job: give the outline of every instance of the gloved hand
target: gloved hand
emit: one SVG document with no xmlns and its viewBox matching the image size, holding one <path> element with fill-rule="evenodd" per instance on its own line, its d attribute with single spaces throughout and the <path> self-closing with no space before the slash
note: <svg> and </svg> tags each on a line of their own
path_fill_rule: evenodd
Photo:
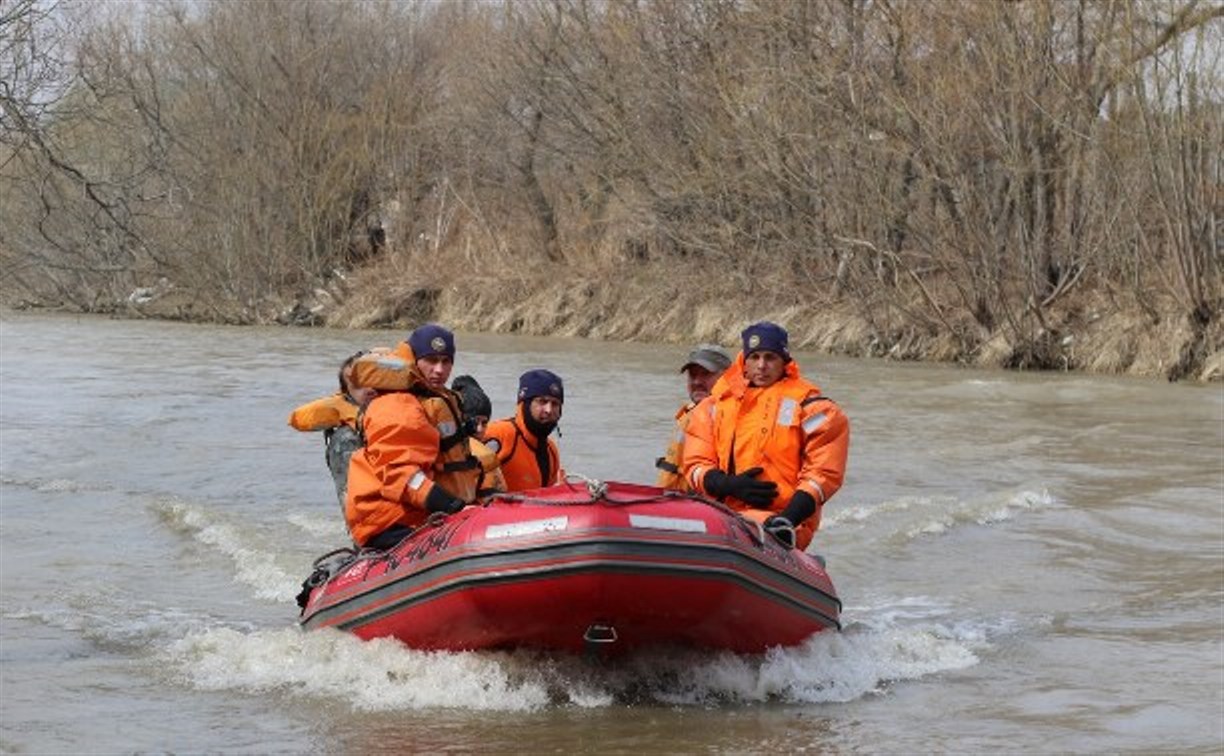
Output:
<svg viewBox="0 0 1224 756">
<path fill-rule="evenodd" d="M 755 479 L 764 469 L 760 467 L 754 467 L 736 475 L 728 475 L 720 470 L 710 470 L 704 477 L 704 487 L 709 493 L 719 498 L 732 496 L 750 505 L 758 507 L 767 507 L 777 495 L 777 486 L 773 481 Z"/>
<path fill-rule="evenodd" d="M 785 510 L 781 512 L 781 516 L 785 518 L 791 523 L 796 526 L 804 522 L 815 513 L 817 505 L 815 499 L 809 494 L 802 490 L 796 490 L 792 495 Z"/>
<path fill-rule="evenodd" d="M 453 514 L 462 510 L 465 504 L 462 500 L 454 496 L 435 483 L 425 498 L 425 508 L 429 513 L 440 512 L 447 514 Z"/>
<path fill-rule="evenodd" d="M 794 525 L 785 517 L 778 515 L 774 515 L 765 520 L 762 527 L 789 550 L 795 548 L 795 532 Z"/>
<path fill-rule="evenodd" d="M 785 510 L 781 514 L 769 517 L 763 524 L 764 529 L 769 532 L 780 542 L 788 548 L 795 548 L 795 527 L 809 518 L 816 510 L 817 505 L 814 498 L 804 490 L 796 490 L 792 495 Z"/>
</svg>

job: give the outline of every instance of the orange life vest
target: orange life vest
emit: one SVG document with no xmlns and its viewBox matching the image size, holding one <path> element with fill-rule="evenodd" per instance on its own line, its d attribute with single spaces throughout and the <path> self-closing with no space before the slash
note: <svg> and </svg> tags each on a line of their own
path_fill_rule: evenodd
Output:
<svg viewBox="0 0 1224 756">
<path fill-rule="evenodd" d="M 776 383 L 766 388 L 750 387 L 744 377 L 744 358 L 742 352 L 716 384 L 710 397 L 697 406 L 689 423 L 684 444 L 684 473 L 693 488 L 707 494 L 703 481 L 708 470 L 717 469 L 732 474 L 756 467 L 764 468 L 758 479 L 773 481 L 779 490 L 769 508 L 756 508 L 731 497 L 726 502 L 735 510 L 762 512 L 758 519 L 782 512 L 797 489 L 806 491 L 817 503 L 816 513 L 796 527 L 797 546 L 805 548 L 820 523 L 821 508 L 843 483 L 849 443 L 849 420 L 835 403 L 820 394 L 819 387 L 803 379 L 795 362 L 787 362 L 785 375 Z"/>
<path fill-rule="evenodd" d="M 306 432 L 327 430 L 345 425 L 356 429 L 359 408 L 348 395 L 342 392 L 337 392 L 330 396 L 321 398 L 298 407 L 291 413 L 288 424 L 297 430 Z"/>
<path fill-rule="evenodd" d="M 536 455 L 540 441 L 526 429 L 524 403 L 519 403 L 515 417 L 490 422 L 485 436 L 492 447 L 496 446 L 497 455 L 507 491 L 512 492 L 534 489 L 560 482 L 564 475 L 561 469 L 558 446 L 551 438 L 546 438 L 549 467 L 549 480 L 543 481 Z"/>
<path fill-rule="evenodd" d="M 424 380 L 415 366 L 415 361 L 409 349 L 405 353 L 397 348 L 396 352 L 375 351 L 365 354 L 353 361 L 351 368 L 351 377 L 354 384 L 359 387 L 376 389 L 380 391 L 406 391 L 417 385 L 424 385 Z"/>
<path fill-rule="evenodd" d="M 467 503 L 474 503 L 482 489 L 489 487 L 482 485 L 487 473 L 498 468 L 497 455 L 481 442 L 461 432 L 461 412 L 457 409 L 459 398 L 447 389 L 441 389 L 451 396 L 441 396 L 422 397 L 421 402 L 427 416 L 440 433 L 440 447 L 437 461 L 434 466 L 434 480 L 448 492 Z"/>
</svg>

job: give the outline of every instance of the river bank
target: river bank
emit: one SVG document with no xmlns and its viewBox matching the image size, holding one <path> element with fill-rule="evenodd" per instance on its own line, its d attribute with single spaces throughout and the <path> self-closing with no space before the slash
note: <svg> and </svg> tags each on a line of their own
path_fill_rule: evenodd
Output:
<svg viewBox="0 0 1224 756">
<path fill-rule="evenodd" d="M 879 319 L 849 300 L 814 307 L 797 291 L 763 291 L 752 286 L 712 285 L 708 277 L 676 268 L 648 267 L 629 270 L 556 270 L 550 275 L 519 275 L 510 280 L 491 275 L 455 275 L 440 271 L 411 276 L 382 264 L 329 281 L 297 297 L 271 297 L 254 308 L 199 301 L 190 292 L 164 282 L 97 310 L 110 316 L 207 323 L 276 323 L 308 327 L 409 329 L 425 321 L 438 321 L 465 332 L 557 336 L 663 344 L 690 344 L 700 340 L 734 346 L 744 325 L 762 318 L 787 325 L 794 347 L 836 355 L 904 361 L 939 362 L 998 369 L 1036 369 L 1209 382 L 1224 380 L 1224 329 L 1217 322 L 1198 328 L 1167 303 L 1154 299 L 1142 307 L 1125 308 L 1117 299 L 1087 295 L 1054 309 L 1050 331 L 1034 343 L 1018 344 L 1004 333 L 980 334 L 973 339 L 939 330 L 881 326 Z M 57 309 L 17 302 L 15 308 Z"/>
<path fill-rule="evenodd" d="M 786 325 L 795 348 L 845 356 L 957 364 L 999 369 L 1052 370 L 1203 382 L 1224 381 L 1224 329 L 1218 321 L 1197 328 L 1169 302 L 1156 298 L 1130 304 L 1123 298 L 1086 294 L 1051 309 L 1050 330 L 1026 345 L 1009 338 L 1002 329 L 967 339 L 963 332 L 890 325 L 875 312 L 846 298 L 832 304 L 812 305 L 799 290 L 767 291 L 749 281 L 737 288 L 731 280 L 712 284 L 708 276 L 647 267 L 624 270 L 561 270 L 503 278 L 490 275 L 454 275 L 442 270 L 408 272 L 386 263 L 341 276 L 295 297 L 273 296 L 255 306 L 244 307 L 199 301 L 187 290 L 163 282 L 98 310 L 111 316 L 238 324 L 270 323 L 335 328 L 384 328 L 401 331 L 434 319 L 457 330 L 482 333 L 577 337 L 613 341 L 684 344 L 705 341 L 734 345 L 743 326 L 765 318 Z M 44 309 L 17 303 L 17 308 Z"/>
</svg>

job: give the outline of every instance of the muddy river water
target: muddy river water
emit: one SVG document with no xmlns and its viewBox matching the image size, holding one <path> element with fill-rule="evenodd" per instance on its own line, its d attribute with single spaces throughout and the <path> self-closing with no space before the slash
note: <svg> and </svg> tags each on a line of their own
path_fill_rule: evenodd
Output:
<svg viewBox="0 0 1224 756">
<path fill-rule="evenodd" d="M 604 663 L 530 653 L 422 653 L 388 641 L 363 643 L 338 632 L 301 633 L 294 596 L 313 559 L 346 539 L 317 435 L 294 432 L 285 423 L 291 407 L 333 391 L 338 361 L 356 349 L 399 340 L 402 333 L 218 327 L 5 313 L 0 322 L 0 752 L 519 752 L 662 753 L 1199 751 L 1224 750 L 1224 387 L 1078 375 L 1019 374 L 797 355 L 804 372 L 845 408 L 853 425 L 848 482 L 829 505 L 812 550 L 823 554 L 845 604 L 844 630 L 757 657 L 675 652 Z M 517 375 L 530 367 L 550 367 L 567 381 L 560 445 L 566 470 L 602 480 L 650 481 L 684 388 L 677 372 L 685 347 L 461 334 L 456 373 L 474 373 L 493 399 L 495 415 L 510 414 Z"/>
</svg>

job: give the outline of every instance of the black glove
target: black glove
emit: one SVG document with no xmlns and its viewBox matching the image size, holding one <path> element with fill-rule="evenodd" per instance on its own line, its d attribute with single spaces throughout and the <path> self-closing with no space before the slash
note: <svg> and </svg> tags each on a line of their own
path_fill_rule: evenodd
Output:
<svg viewBox="0 0 1224 756">
<path fill-rule="evenodd" d="M 794 526 L 790 520 L 783 516 L 778 515 L 774 515 L 765 520 L 763 524 L 764 530 L 768 532 L 784 546 L 788 549 L 793 549 L 795 546 L 795 531 Z"/>
<path fill-rule="evenodd" d="M 796 490 L 781 515 L 775 515 L 768 518 L 763 525 L 764 529 L 771 534 L 780 542 L 788 548 L 795 548 L 795 527 L 810 517 L 816 510 L 816 502 L 811 495 L 801 490 Z"/>
<path fill-rule="evenodd" d="M 452 495 L 439 485 L 435 484 L 427 495 L 425 502 L 425 508 L 429 513 L 440 512 L 447 514 L 453 514 L 462 510 L 465 504 L 462 500 Z"/>
<path fill-rule="evenodd" d="M 795 525 L 802 523 L 815 513 L 817 505 L 813 497 L 804 491 L 796 489 L 781 516 Z"/>
<path fill-rule="evenodd" d="M 767 507 L 777 495 L 777 485 L 771 481 L 754 479 L 763 471 L 762 467 L 755 467 L 736 475 L 728 475 L 720 470 L 712 470 L 705 474 L 704 487 L 708 492 L 718 498 L 732 496 L 750 505 L 757 507 Z"/>
</svg>

